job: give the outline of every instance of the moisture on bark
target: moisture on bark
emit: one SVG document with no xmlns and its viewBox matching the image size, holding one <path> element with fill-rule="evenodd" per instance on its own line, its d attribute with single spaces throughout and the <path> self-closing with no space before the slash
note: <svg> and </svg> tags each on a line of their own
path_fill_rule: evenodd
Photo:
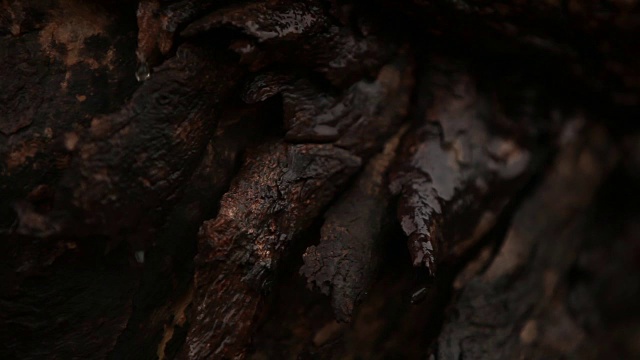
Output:
<svg viewBox="0 0 640 360">
<path fill-rule="evenodd" d="M 438 359 L 519 358 L 638 358 L 640 279 L 640 211 L 636 199 L 640 182 L 640 69 L 637 65 L 640 7 L 637 1 L 550 1 L 542 2 L 463 0 L 378 1 L 323 0 L 211 1 L 199 0 L 17 0 L 0 2 L 0 359 L 83 358 L 110 359 L 430 358 Z"/>
</svg>

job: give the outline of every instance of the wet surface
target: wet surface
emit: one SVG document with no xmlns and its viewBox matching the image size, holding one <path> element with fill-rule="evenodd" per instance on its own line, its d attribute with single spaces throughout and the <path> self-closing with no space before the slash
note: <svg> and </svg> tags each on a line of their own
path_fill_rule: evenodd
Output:
<svg viewBox="0 0 640 360">
<path fill-rule="evenodd" d="M 375 96 L 365 96 L 344 109 L 346 115 L 338 119 L 348 126 L 353 124 L 372 127 L 369 132 L 345 132 L 341 137 L 325 144 L 295 144 L 275 142 L 256 149 L 256 154 L 250 156 L 232 185 L 230 191 L 222 198 L 219 216 L 203 225 L 196 262 L 195 324 L 191 327 L 183 357 L 200 358 L 211 356 L 235 357 L 243 355 L 246 342 L 264 300 L 262 291 L 289 245 L 345 186 L 348 180 L 358 171 L 367 155 L 383 145 L 377 142 L 392 128 L 392 124 L 402 121 L 408 102 L 407 76 L 411 71 L 401 64 L 384 67 L 376 83 L 380 90 L 364 93 L 368 95 L 386 96 L 390 104 L 398 104 L 382 113 L 361 113 L 362 109 L 369 109 L 380 100 Z M 283 102 L 285 120 L 290 116 L 289 104 L 303 105 L 292 99 Z M 351 147 L 343 145 L 343 139 L 353 143 Z M 322 103 L 325 97 L 320 96 L 313 99 Z"/>
<path fill-rule="evenodd" d="M 179 50 L 177 56 L 160 67 L 151 79 L 142 84 L 133 95 L 131 100 L 118 112 L 110 115 L 99 115 L 91 119 L 87 128 L 65 133 L 64 147 L 70 159 L 55 196 L 56 202 L 41 224 L 29 223 L 30 213 L 28 209 L 21 214 L 16 232 L 27 235 L 45 236 L 56 232 L 77 233 L 84 231 L 112 236 L 122 232 L 135 233 L 141 222 L 150 225 L 163 221 L 163 206 L 168 207 L 197 165 L 216 124 L 216 100 L 224 99 L 224 92 L 232 89 L 239 74 L 237 70 L 212 65 L 216 62 L 206 59 L 197 51 L 185 47 Z M 146 234 L 140 234 L 141 239 L 129 239 L 144 247 Z M 124 210 L 129 214 L 126 218 L 121 217 Z M 208 74 L 206 69 L 216 69 Z"/>
<path fill-rule="evenodd" d="M 637 355 L 637 319 L 631 299 L 637 298 L 636 229 L 632 203 L 617 207 L 596 196 L 600 184 L 624 184 L 631 197 L 638 174 L 637 128 L 630 113 L 638 105 L 634 42 L 638 22 L 636 2 L 615 1 L 607 5 L 465 1 L 378 1 L 370 3 L 336 0 L 216 2 L 200 0 L 82 1 L 70 0 L 22 1 L 0 3 L 0 323 L 0 358 L 224 359 L 261 358 L 479 358 L 494 353 L 506 358 L 601 354 Z M 605 182 L 618 153 L 621 168 Z M 611 189 L 600 197 L 625 198 Z M 586 226 L 595 210 L 597 223 Z M 611 218 L 596 211 L 604 205 Z"/>
<path fill-rule="evenodd" d="M 374 76 L 379 68 L 394 56 L 397 45 L 372 35 L 364 36 L 348 27 L 338 25 L 328 12 L 326 4 L 316 0 L 308 0 L 292 3 L 285 0 L 274 0 L 233 6 L 218 10 L 192 24 L 183 31 L 182 36 L 195 36 L 224 27 L 233 27 L 256 41 L 242 47 L 243 56 L 253 70 L 275 64 L 304 69 L 318 73 L 334 85 L 341 87 L 352 84 L 366 76 Z"/>
<path fill-rule="evenodd" d="M 439 262 L 446 260 L 460 246 L 471 247 L 491 225 L 482 224 L 482 219 L 494 219 L 533 172 L 548 150 L 536 142 L 537 131 L 529 130 L 552 122 L 551 109 L 537 108 L 538 113 L 521 118 L 509 118 L 491 100 L 498 88 L 487 88 L 478 77 L 454 60 L 437 59 L 430 64 L 424 83 L 426 87 L 419 89 L 428 100 L 422 120 L 409 130 L 402 141 L 403 145 L 396 165 L 390 176 L 390 190 L 399 196 L 398 207 L 398 220 L 409 239 L 409 246 L 414 265 L 426 265 L 434 275 Z"/>
<path fill-rule="evenodd" d="M 259 148 L 253 161 L 244 165 L 230 189 L 222 199 L 220 211 L 216 218 L 203 224 L 199 241 L 195 278 L 194 316 L 182 358 L 205 358 L 212 356 L 233 358 L 242 355 L 260 304 L 263 300 L 262 291 L 288 244 L 340 189 L 361 164 L 361 159 L 331 145 L 289 145 L 281 143 L 273 143 Z"/>
</svg>

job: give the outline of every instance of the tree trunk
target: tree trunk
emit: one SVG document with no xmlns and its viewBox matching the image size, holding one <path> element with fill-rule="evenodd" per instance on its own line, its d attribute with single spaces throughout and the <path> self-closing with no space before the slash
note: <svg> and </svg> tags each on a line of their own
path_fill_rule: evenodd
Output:
<svg viewBox="0 0 640 360">
<path fill-rule="evenodd" d="M 355 359 L 640 358 L 640 227 L 640 185 L 640 72 L 636 40 L 640 33 L 640 3 L 633 1 L 586 2 L 399 1 L 283 0 L 228 2 L 149 0 L 134 1 L 18 0 L 0 4 L 0 355 L 1 359 L 279 359 Z"/>
</svg>

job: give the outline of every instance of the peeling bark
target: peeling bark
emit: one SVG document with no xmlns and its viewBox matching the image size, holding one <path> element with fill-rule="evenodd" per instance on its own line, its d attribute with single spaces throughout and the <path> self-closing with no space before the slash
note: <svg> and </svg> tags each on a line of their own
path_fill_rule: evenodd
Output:
<svg viewBox="0 0 640 360">
<path fill-rule="evenodd" d="M 638 1 L 581 2 L 451 1 L 252 0 L 215 2 L 200 0 L 20 0 L 0 2 L 0 359 L 83 358 L 112 359 L 423 358 L 638 358 L 640 284 L 637 193 L 640 180 L 638 51 Z"/>
<path fill-rule="evenodd" d="M 356 304 L 362 300 L 372 283 L 375 272 L 381 257 L 381 240 L 389 221 L 389 209 L 391 202 L 391 194 L 388 190 L 386 178 L 387 172 L 395 156 L 401 136 L 406 132 L 405 126 L 389 140 L 381 153 L 373 157 L 351 187 L 325 214 L 325 220 L 321 230 L 320 243 L 316 246 L 310 246 L 303 255 L 304 264 L 300 271 L 307 279 L 309 284 L 319 288 L 324 294 L 331 295 L 333 308 L 338 320 L 349 321 Z"/>
<path fill-rule="evenodd" d="M 423 120 L 407 132 L 395 168 L 390 176 L 392 192 L 399 195 L 397 217 L 408 239 L 414 265 L 425 264 L 432 274 L 436 273 L 437 263 L 457 258 L 475 243 L 490 229 L 503 208 L 535 170 L 546 150 L 544 145 L 536 143 L 535 135 L 553 121 L 545 116 L 544 109 L 535 109 L 539 113 L 527 114 L 521 118 L 510 118 L 491 97 L 496 90 L 486 86 L 453 59 L 430 62 L 424 97 L 429 99 Z"/>
</svg>

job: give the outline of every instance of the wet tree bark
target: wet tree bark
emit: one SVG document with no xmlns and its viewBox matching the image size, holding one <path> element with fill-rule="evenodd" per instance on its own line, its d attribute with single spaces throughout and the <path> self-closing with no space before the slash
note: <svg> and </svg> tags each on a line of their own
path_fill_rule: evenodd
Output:
<svg viewBox="0 0 640 360">
<path fill-rule="evenodd" d="M 398 1 L 282 0 L 230 2 L 147 0 L 134 1 L 18 0 L 0 2 L 0 359 L 275 359 L 400 358 L 405 359 L 640 358 L 640 207 L 636 199 L 640 191 L 640 69 L 635 62 L 640 54 L 640 3 L 633 1 Z"/>
</svg>

